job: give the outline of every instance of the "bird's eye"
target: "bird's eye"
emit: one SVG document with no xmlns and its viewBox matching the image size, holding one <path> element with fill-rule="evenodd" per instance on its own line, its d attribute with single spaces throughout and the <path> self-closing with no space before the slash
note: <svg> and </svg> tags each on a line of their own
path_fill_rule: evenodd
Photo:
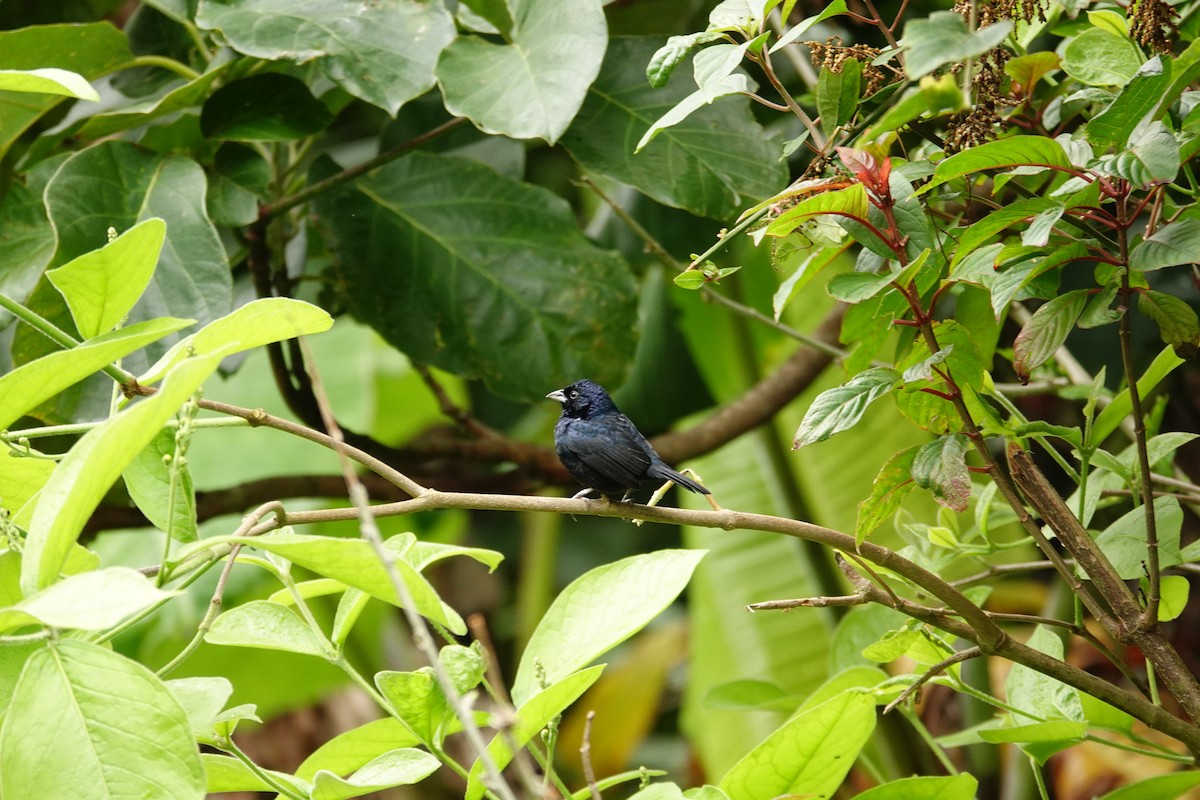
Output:
<svg viewBox="0 0 1200 800">
<path fill-rule="evenodd" d="M 579 394 L 580 393 L 576 390 L 571 390 L 569 393 L 569 397 L 572 399 L 578 398 Z"/>
</svg>

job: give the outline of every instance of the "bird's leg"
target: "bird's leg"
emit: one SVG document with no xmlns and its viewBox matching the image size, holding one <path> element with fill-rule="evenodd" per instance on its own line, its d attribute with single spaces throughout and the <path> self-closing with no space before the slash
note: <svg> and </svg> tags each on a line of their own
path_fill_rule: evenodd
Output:
<svg viewBox="0 0 1200 800">
<path fill-rule="evenodd" d="M 595 489 L 589 487 L 582 490 L 573 495 L 570 499 L 588 499 L 588 496 L 593 493 Z"/>
</svg>

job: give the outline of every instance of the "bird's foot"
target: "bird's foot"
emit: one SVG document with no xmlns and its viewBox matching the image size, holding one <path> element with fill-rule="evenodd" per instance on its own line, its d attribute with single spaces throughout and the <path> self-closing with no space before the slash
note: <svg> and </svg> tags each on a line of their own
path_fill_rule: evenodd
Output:
<svg viewBox="0 0 1200 800">
<path fill-rule="evenodd" d="M 574 500 L 579 499 L 590 499 L 589 496 L 596 490 L 592 488 L 586 488 L 576 493 L 570 498 Z"/>
</svg>

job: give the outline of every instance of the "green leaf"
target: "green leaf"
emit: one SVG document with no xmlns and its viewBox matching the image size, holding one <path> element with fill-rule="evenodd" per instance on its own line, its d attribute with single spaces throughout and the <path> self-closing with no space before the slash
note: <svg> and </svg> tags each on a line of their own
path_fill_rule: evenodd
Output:
<svg viewBox="0 0 1200 800">
<path fill-rule="evenodd" d="M 1200 772 L 1192 771 L 1184 771 L 1160 775 L 1133 783 L 1117 789 L 1102 796 L 1097 800 L 1175 800 L 1184 796 L 1191 789 L 1200 785 Z"/>
<path fill-rule="evenodd" d="M 869 205 L 864 185 L 856 183 L 844 189 L 820 193 L 801 201 L 784 212 L 770 222 L 766 229 L 766 235 L 775 236 L 785 236 L 792 233 L 806 220 L 812 217 L 827 214 L 865 221 L 868 215 Z"/>
<path fill-rule="evenodd" d="M 702 31 L 684 35 L 671 36 L 664 45 L 655 50 L 649 59 L 644 73 L 645 79 L 651 87 L 657 89 L 666 86 L 677 66 L 698 47 L 724 39 L 725 33 L 718 31 Z M 611 57 L 612 45 L 621 39 L 614 37 L 609 44 L 609 51 L 606 55 L 606 63 Z M 603 76 L 604 66 L 600 72 Z"/>
<path fill-rule="evenodd" d="M 941 437 L 918 449 L 912 464 L 912 478 L 917 485 L 932 492 L 935 501 L 939 504 L 960 513 L 966 510 L 971 493 L 971 482 L 965 459 L 969 446 L 968 438 L 960 433 Z"/>
<path fill-rule="evenodd" d="M 219 30 L 233 49 L 256 58 L 286 60 L 299 64 L 313 64 L 331 80 L 351 94 L 395 115 L 401 106 L 424 93 L 434 85 L 434 65 L 440 52 L 455 37 L 452 19 L 441 3 L 362 3 L 351 0 L 312 0 L 299 4 L 290 0 L 242 0 L 236 3 L 202 0 L 195 16 L 196 25 L 207 30 Z"/>
<path fill-rule="evenodd" d="M 431 774 L 441 766 L 441 762 L 431 754 L 412 748 L 403 748 L 393 750 L 378 757 L 344 779 L 331 772 L 321 771 L 314 776 L 312 792 L 310 796 L 312 800 L 345 800 L 365 794 L 397 786 L 417 783 Z"/>
<path fill-rule="evenodd" d="M 1145 575 L 1147 555 L 1146 509 L 1138 506 L 1123 515 L 1096 537 L 1096 543 L 1104 552 L 1121 578 L 1132 581 Z M 1159 551 L 1159 566 L 1164 569 L 1182 563 L 1180 548 L 1180 534 L 1183 515 L 1178 499 L 1170 496 L 1155 498 L 1154 509 Z"/>
<path fill-rule="evenodd" d="M 1123 389 L 1097 416 L 1092 428 L 1092 441 L 1099 443 L 1104 441 L 1119 425 L 1122 420 L 1131 413 L 1131 402 L 1128 389 Z M 1175 354 L 1172 348 L 1167 347 L 1159 354 L 1137 382 L 1140 397 L 1148 397 L 1155 387 L 1176 368 L 1186 362 Z"/>
<path fill-rule="evenodd" d="M 1125 86 L 1131 81 L 1142 65 L 1143 60 L 1137 47 L 1130 39 L 1101 28 L 1089 28 L 1070 40 L 1063 51 L 1062 68 L 1069 75 L 1082 83 L 1094 86 Z"/>
<path fill-rule="evenodd" d="M 907 89 L 898 100 L 892 102 L 880 118 L 862 133 L 861 140 L 870 141 L 899 128 L 917 118 L 930 118 L 966 109 L 964 97 L 956 77 L 952 74 L 946 74 L 938 77 L 926 76 L 921 78 L 918 86 Z"/>
<path fill-rule="evenodd" d="M 228 679 L 221 677 L 191 677 L 165 681 L 166 685 L 186 713 L 193 735 L 200 738 L 211 739 L 213 732 L 213 724 L 232 695 L 233 685 Z"/>
<path fill-rule="evenodd" d="M 1072 261 L 1088 257 L 1088 248 L 1083 242 L 1072 242 L 1065 245 L 1053 248 L 1047 252 L 1034 250 L 1036 254 L 1006 266 L 998 272 L 993 271 L 984 276 L 982 282 L 990 291 L 992 308 L 998 322 L 1006 315 L 1009 303 L 1038 277 L 1054 269 Z M 1004 258 L 1002 250 L 1000 258 Z"/>
<path fill-rule="evenodd" d="M 1052 201 L 1044 198 L 1029 198 L 1016 201 L 995 210 L 973 223 L 962 233 L 951 261 L 951 272 L 968 256 L 998 233 L 1017 223 L 1033 217 L 1055 207 L 1062 207 Z"/>
<path fill-rule="evenodd" d="M 290 608 L 266 601 L 255 600 L 225 611 L 216 618 L 205 635 L 205 641 L 212 644 L 270 649 L 310 655 L 331 660 L 332 656 L 322 639 Z"/>
<path fill-rule="evenodd" d="M 1087 290 L 1074 290 L 1060 295 L 1050 300 L 1036 311 L 1018 334 L 1013 345 L 1015 370 L 1022 381 L 1028 381 L 1031 371 L 1050 359 L 1062 345 L 1073 328 L 1086 303 L 1088 294 Z"/>
<path fill-rule="evenodd" d="M 1084 722 L 1078 721 L 1057 719 L 1044 722 L 980 730 L 979 735 L 982 740 L 989 743 L 1017 743 L 1022 744 L 1045 743 L 1061 743 L 1064 747 L 1080 741 L 1088 728 Z"/>
<path fill-rule="evenodd" d="M 154 120 L 190 109 L 201 104 L 208 95 L 213 84 L 223 76 L 227 65 L 218 65 L 210 68 L 208 72 L 194 80 L 172 89 L 159 97 L 114 109 L 88 118 L 76 135 L 87 140 L 99 139 L 115 133 L 146 125 Z"/>
<path fill-rule="evenodd" d="M 388 572 L 369 543 L 365 540 L 276 532 L 255 538 L 249 546 L 281 556 L 293 563 L 356 588 L 399 607 L 400 603 Z M 396 558 L 395 565 L 397 572 L 413 596 L 418 613 L 460 635 L 466 632 L 465 624 L 455 612 L 443 603 L 427 580 L 403 558 Z M 394 537 L 386 543 L 394 551 L 407 542 L 400 537 Z"/>
<path fill-rule="evenodd" d="M 857 542 L 861 543 L 885 520 L 891 517 L 899 508 L 904 499 L 915 486 L 911 474 L 912 464 L 919 448 L 914 446 L 898 452 L 886 461 L 872 484 L 871 495 L 859 504 L 855 532 Z"/>
<path fill-rule="evenodd" d="M 1083 721 L 1084 717 L 1078 691 L 1056 679 L 1023 665 L 1014 664 L 1005 683 L 1008 702 L 1017 709 L 1030 712 L 1033 716 L 1013 715 L 1014 722 L 1022 724 L 1033 721 L 1052 720 Z M 1063 641 L 1048 626 L 1038 625 L 1027 641 L 1028 646 L 1059 660 L 1064 659 Z M 1017 741 L 1030 741 L 1030 739 L 1021 739 Z"/>
<path fill-rule="evenodd" d="M 301 336 L 325 332 L 333 326 L 333 319 L 323 308 L 297 299 L 277 297 L 253 300 L 224 316 L 209 323 L 172 346 L 149 370 L 138 378 L 140 384 L 148 385 L 158 381 L 166 372 L 191 355 L 206 355 L 220 351 L 227 355 L 252 349 L 271 343 Z"/>
<path fill-rule="evenodd" d="M 21 70 L 0 69 L 0 91 L 51 94 L 99 102 L 100 98 L 89 82 L 82 76 L 77 73 L 57 68 L 41 68 L 43 69 Z"/>
<path fill-rule="evenodd" d="M 1157 182 L 1169 182 L 1174 180 L 1181 166 L 1181 152 L 1178 142 L 1167 127 L 1158 120 L 1139 124 L 1130 135 L 1126 146 L 1113 155 L 1103 157 L 1101 167 L 1114 176 L 1125 178 L 1137 186 L 1145 186 Z"/>
<path fill-rule="evenodd" d="M 600 0 L 509 0 L 514 23 L 511 35 L 503 45 L 475 36 L 458 36 L 442 54 L 435 69 L 449 113 L 466 117 L 483 131 L 519 139 L 540 138 L 553 145 L 567 128 L 583 102 L 587 88 L 599 73 L 607 40 L 606 24 Z"/>
<path fill-rule="evenodd" d="M 897 273 L 874 273 L 852 272 L 837 275 L 831 278 L 827 286 L 827 292 L 832 297 L 847 303 L 858 303 L 873 297 L 896 281 Z"/>
<path fill-rule="evenodd" d="M 125 485 L 133 502 L 156 528 L 169 534 L 178 541 L 187 542 L 196 540 L 196 506 L 194 485 L 185 460 L 174 468 L 178 471 L 173 502 L 170 476 L 173 466 L 166 459 L 175 457 L 176 443 L 175 428 L 168 427 L 162 429 L 125 469 L 123 475 Z M 173 510 L 168 516 L 168 508 Z"/>
<path fill-rule="evenodd" d="M 58 169 L 44 191 L 47 209 L 58 236 L 57 262 L 65 262 L 90 252 L 104 243 L 107 226 L 123 231 L 155 216 L 166 222 L 166 239 L 148 287 L 128 315 L 129 324 L 162 316 L 190 317 L 206 323 L 229 311 L 231 303 L 231 279 L 225 251 L 204 209 L 205 176 L 198 164 L 180 156 L 161 156 L 120 141 L 107 141 L 74 154 Z"/>
<path fill-rule="evenodd" d="M 18 367 L 0 377 L 0 429 L 7 428 L 25 414 L 49 398 L 149 343 L 190 325 L 193 321 L 164 318 L 138 323 L 89 340 L 69 350 L 61 350 Z"/>
<path fill-rule="evenodd" d="M 118 624 L 130 616 L 179 593 L 162 591 L 137 571 L 126 567 L 110 567 L 105 569 L 73 575 L 46 589 L 28 596 L 12 607 L 0 610 L 0 630 L 11 630 L 32 624 L 41 624 L 56 628 L 98 631 Z"/>
<path fill-rule="evenodd" d="M 831 796 L 840 785 L 875 728 L 875 700 L 868 694 L 851 690 L 795 716 L 733 766 L 721 780 L 720 787 L 733 800 L 758 800 L 790 794 L 808 794 Z"/>
<path fill-rule="evenodd" d="M 614 254 L 599 250 L 580 234 L 566 202 L 542 189 L 509 180 L 472 161 L 414 153 L 354 182 L 321 195 L 315 206 L 328 228 L 351 312 L 416 361 L 432 364 L 466 377 L 480 377 L 493 392 L 523 401 L 542 397 L 546 386 L 562 386 L 584 374 L 602 383 L 616 383 L 634 349 L 636 294 L 629 268 Z"/>
<path fill-rule="evenodd" d="M 1025 95 L 1031 95 L 1034 88 L 1041 78 L 1058 69 L 1061 62 L 1059 55 L 1053 52 L 1045 51 L 1034 52 L 1008 59 L 1004 65 L 1005 72 L 1015 84 L 1021 87 Z"/>
<path fill-rule="evenodd" d="M 1087 123 L 1085 134 L 1087 140 L 1100 149 L 1116 146 L 1123 146 L 1137 125 L 1158 106 L 1164 89 L 1170 78 L 1170 66 L 1165 68 L 1161 57 L 1157 55 L 1142 66 L 1107 108 Z"/>
<path fill-rule="evenodd" d="M 205 795 L 205 777 L 185 713 L 165 685 L 150 670 L 106 648 L 79 640 L 64 640 L 33 653 L 24 668 L 0 730 L 0 791 L 7 797 L 110 798 L 169 797 L 175 800 L 202 799 Z"/>
<path fill-rule="evenodd" d="M 1190 583 L 1187 577 L 1176 575 L 1169 575 L 1161 577 L 1160 588 L 1160 602 L 1157 618 L 1159 622 L 1167 622 L 1179 617 L 1186 608 L 1190 590 Z"/>
<path fill-rule="evenodd" d="M 725 220 L 756 199 L 773 194 L 787 181 L 785 165 L 778 159 L 778 146 L 755 120 L 746 98 L 724 98 L 703 107 L 661 135 L 635 155 L 629 145 L 652 123 L 691 92 L 687 76 L 677 76 L 662 89 L 648 88 L 638 65 L 645 62 L 653 40 L 637 38 L 612 38 L 599 76 L 589 89 L 584 104 L 560 142 L 585 168 L 632 186 L 658 202 L 704 216 Z"/>
<path fill-rule="evenodd" d="M 925 19 L 915 18 L 906 24 L 901 45 L 906 48 L 905 72 L 911 80 L 916 80 L 942 66 L 978 56 L 999 45 L 1014 28 L 1010 21 L 999 22 L 970 32 L 962 15 L 948 11 L 935 11 Z"/>
<path fill-rule="evenodd" d="M 677 125 L 697 111 L 726 95 L 748 92 L 752 90 L 752 83 L 746 75 L 738 71 L 744 57 L 752 42 L 748 41 L 739 45 L 725 44 L 715 45 L 698 53 L 693 60 L 693 76 L 698 89 L 684 97 L 655 120 L 643 134 L 633 152 L 638 153 L 663 131 Z"/>
<path fill-rule="evenodd" d="M 898 779 L 874 787 L 856 795 L 856 800 L 972 800 L 976 797 L 978 783 L 974 776 L 968 773 L 951 776 L 923 776 Z"/>
<path fill-rule="evenodd" d="M 211 753 L 202 753 L 201 758 L 207 781 L 207 792 L 216 794 L 231 792 L 275 792 L 276 788 L 263 779 L 260 774 L 253 771 L 242 761 L 233 757 Z M 310 789 L 307 783 L 297 780 L 288 774 L 272 770 L 262 770 L 277 781 L 294 789 L 302 796 L 307 796 Z"/>
<path fill-rule="evenodd" d="M 513 700 L 520 708 L 539 688 L 538 667 L 539 663 L 547 681 L 553 684 L 593 661 L 640 630 L 669 605 L 686 586 L 696 566 L 707 551 L 687 550 L 664 550 L 623 559 L 594 569 L 575 580 L 558 595 L 537 626 L 522 655 L 512 689 Z"/>
<path fill-rule="evenodd" d="M 349 774 L 379 756 L 398 747 L 406 747 L 420 743 L 418 739 L 395 718 L 384 718 L 367 723 L 338 735 L 321 746 L 303 761 L 296 771 L 296 777 L 302 780 L 310 780 L 321 770 L 337 774 Z"/>
<path fill-rule="evenodd" d="M 77 329 L 86 340 L 111 330 L 121 322 L 141 296 L 152 277 L 166 234 L 166 225 L 162 219 L 152 218 L 139 223 L 100 249 L 83 254 L 61 267 L 48 271 L 45 275 L 66 300 Z"/>
<path fill-rule="evenodd" d="M 854 58 L 847 58 L 842 62 L 840 71 L 835 73 L 827 67 L 823 67 L 819 76 L 816 94 L 816 102 L 823 132 L 831 137 L 838 127 L 850 121 L 856 113 L 860 96 L 860 79 L 863 65 Z"/>
<path fill-rule="evenodd" d="M 807 411 L 794 439 L 793 449 L 819 442 L 850 428 L 859 421 L 871 403 L 893 389 L 900 376 L 898 372 L 889 368 L 875 367 L 858 374 L 842 386 L 822 392 L 813 402 Z"/>
<path fill-rule="evenodd" d="M 386 671 L 375 674 L 375 684 L 390 704 L 395 713 L 422 742 L 428 745 L 439 746 L 442 740 L 442 725 L 454 716 L 431 668 L 425 667 L 413 672 Z"/>
<path fill-rule="evenodd" d="M 0 68 L 12 70 L 34 70 L 56 68 L 78 73 L 86 80 L 94 80 L 129 63 L 134 58 L 125 35 L 107 21 L 84 24 L 39 25 L 0 32 Z M 37 120 L 65 99 L 60 95 L 31 96 L 23 93 L 0 96 L 0 157 L 5 154 L 20 135 Z"/>
<path fill-rule="evenodd" d="M 828 4 L 817 14 L 806 18 L 785 32 L 775 44 L 771 47 L 769 52 L 773 53 L 785 47 L 798 39 L 814 25 L 834 16 L 849 13 L 845 0 L 834 0 Z M 788 14 L 784 12 L 783 19 L 787 18 Z"/>
<path fill-rule="evenodd" d="M 967 175 L 986 170 L 1010 168 L 1024 166 L 1039 166 L 1062 169 L 1071 169 L 1072 165 L 1061 144 L 1049 137 L 1021 135 L 986 143 L 968 149 L 949 157 L 938 164 L 930 181 L 915 193 L 922 194 L 943 183 Z"/>
<path fill-rule="evenodd" d="M 1139 293 L 1138 308 L 1144 314 L 1154 320 L 1165 343 L 1171 346 L 1181 358 L 1188 359 L 1195 355 L 1200 347 L 1200 322 L 1195 311 L 1182 299 L 1165 293 L 1152 290 L 1144 290 Z"/>
<path fill-rule="evenodd" d="M 21 586 L 29 594 L 55 582 L 69 551 L 92 513 L 124 469 L 154 437 L 167 421 L 215 370 L 224 354 L 219 353 L 188 360 L 174 368 L 155 395 L 135 403 L 88 432 L 71 448 L 42 490 L 29 527 L 22 566 Z"/>
<path fill-rule="evenodd" d="M 1183 217 L 1160 228 L 1132 249 L 1129 261 L 1131 269 L 1142 272 L 1148 272 L 1167 267 L 1193 263 L 1200 251 L 1200 217 Z"/>
<path fill-rule="evenodd" d="M 496 735 L 489 744 L 487 749 L 498 769 L 502 770 L 511 762 L 513 755 L 512 746 L 522 747 L 584 693 L 600 676 L 605 665 L 597 665 L 566 676 L 518 704 L 515 721 L 510 719 L 508 727 Z M 465 800 L 479 800 L 484 796 L 483 767 L 477 758 L 471 769 L 465 796 Z"/>
<path fill-rule="evenodd" d="M 53 229 L 48 220 L 41 197 L 41 188 L 31 176 L 27 185 L 17 182 L 10 183 L 4 196 L 0 201 L 0 229 L 4 230 L 4 236 L 0 238 L 0 293 L 15 300 L 22 301 L 27 298 L 53 256 L 56 243 Z M 11 318 L 9 312 L 0 310 L 0 325 L 6 325 Z"/>
<path fill-rule="evenodd" d="M 323 103 L 314 97 L 304 82 L 289 75 L 267 72 L 232 81 L 222 86 L 204 102 L 200 118 L 201 130 L 206 138 L 236 141 L 283 141 L 302 138 L 320 132 L 332 121 L 333 116 Z"/>
</svg>

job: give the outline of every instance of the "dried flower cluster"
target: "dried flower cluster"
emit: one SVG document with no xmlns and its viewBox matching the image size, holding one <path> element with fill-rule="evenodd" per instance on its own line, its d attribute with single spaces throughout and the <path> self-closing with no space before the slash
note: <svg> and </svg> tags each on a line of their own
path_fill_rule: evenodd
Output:
<svg viewBox="0 0 1200 800">
<path fill-rule="evenodd" d="M 1164 0 L 1135 0 L 1129 13 L 1130 25 L 1130 33 L 1133 39 L 1150 51 L 1165 54 L 1171 53 L 1171 40 L 1177 32 L 1176 19 L 1179 13 Z"/>
<path fill-rule="evenodd" d="M 832 36 L 823 43 L 812 41 L 806 41 L 799 43 L 808 47 L 813 66 L 819 69 L 823 67 L 836 74 L 841 72 L 844 63 L 848 58 L 862 62 L 862 77 L 864 84 L 863 96 L 869 96 L 889 82 L 888 72 L 872 63 L 881 51 L 866 44 L 845 45 L 840 37 Z"/>
</svg>

